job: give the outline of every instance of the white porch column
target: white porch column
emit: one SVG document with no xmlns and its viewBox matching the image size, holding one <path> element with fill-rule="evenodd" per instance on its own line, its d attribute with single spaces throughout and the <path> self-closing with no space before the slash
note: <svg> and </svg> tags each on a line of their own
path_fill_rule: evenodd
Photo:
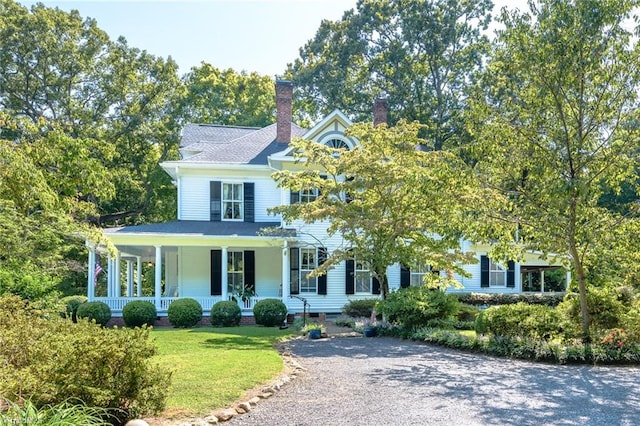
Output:
<svg viewBox="0 0 640 426">
<path fill-rule="evenodd" d="M 515 288 L 518 292 L 522 292 L 522 284 L 521 267 L 521 263 L 519 262 L 515 262 L 514 268 Z"/>
<path fill-rule="evenodd" d="M 228 300 L 228 247 L 224 246 L 225 247 L 221 247 L 221 269 L 222 271 L 221 284 L 222 290 L 221 288 L 222 300 Z"/>
<path fill-rule="evenodd" d="M 156 309 L 160 311 L 161 305 L 161 290 L 162 268 L 162 263 L 161 246 L 155 246 L 155 290 L 154 292 Z"/>
<path fill-rule="evenodd" d="M 288 244 L 286 240 L 283 245 L 281 260 L 282 258 L 282 300 L 284 304 L 288 307 L 289 303 L 290 289 L 290 259 L 289 255 Z"/>
<path fill-rule="evenodd" d="M 136 296 L 138 297 L 142 297 L 142 265 L 141 258 L 142 257 L 138 256 L 136 257 L 137 261 L 137 271 L 136 282 L 137 286 L 136 291 Z"/>
<path fill-rule="evenodd" d="M 121 255 L 119 251 L 116 253 L 115 264 L 115 268 L 114 266 L 115 271 L 114 280 L 114 296 L 119 298 L 120 296 L 121 298 Z"/>
<path fill-rule="evenodd" d="M 111 256 L 109 256 L 107 262 L 107 297 L 114 297 L 114 288 L 113 284 L 114 278 L 114 271 L 113 260 Z"/>
<path fill-rule="evenodd" d="M 89 245 L 88 264 L 88 278 L 87 285 L 88 283 L 87 296 L 88 301 L 93 301 L 95 296 L 95 275 L 96 255 L 95 248 L 90 246 Z"/>
<path fill-rule="evenodd" d="M 133 295 L 133 264 L 131 260 L 126 260 L 126 267 L 127 265 L 126 274 L 127 283 L 126 296 L 128 297 L 132 297 Z"/>
</svg>

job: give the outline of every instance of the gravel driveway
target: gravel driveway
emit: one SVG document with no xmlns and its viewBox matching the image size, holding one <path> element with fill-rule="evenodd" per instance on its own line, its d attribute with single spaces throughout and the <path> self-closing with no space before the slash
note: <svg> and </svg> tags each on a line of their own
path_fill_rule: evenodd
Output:
<svg viewBox="0 0 640 426">
<path fill-rule="evenodd" d="M 640 368 L 619 367 L 563 366 L 530 363 L 458 352 L 434 346 L 390 338 L 372 338 L 352 337 L 315 340 L 298 339 L 289 342 L 290 350 L 306 371 L 269 399 L 263 401 L 250 412 L 232 419 L 228 425 L 513 425 L 640 425 Z"/>
</svg>

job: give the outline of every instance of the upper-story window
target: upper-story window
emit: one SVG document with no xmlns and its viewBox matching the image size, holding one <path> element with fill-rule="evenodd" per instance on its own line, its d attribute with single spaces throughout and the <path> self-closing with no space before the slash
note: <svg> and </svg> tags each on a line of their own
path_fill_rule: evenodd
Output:
<svg viewBox="0 0 640 426">
<path fill-rule="evenodd" d="M 341 149 L 349 149 L 349 145 L 344 140 L 336 138 L 334 138 L 329 140 L 324 144 L 332 148 Z"/>
<path fill-rule="evenodd" d="M 244 217 L 243 212 L 243 183 L 223 183 L 222 192 L 222 206 L 223 220 L 243 220 Z"/>
</svg>

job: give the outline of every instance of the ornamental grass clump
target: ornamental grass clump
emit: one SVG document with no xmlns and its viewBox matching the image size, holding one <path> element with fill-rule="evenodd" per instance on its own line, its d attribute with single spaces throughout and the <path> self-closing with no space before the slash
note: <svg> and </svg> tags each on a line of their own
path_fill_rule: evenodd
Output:
<svg viewBox="0 0 640 426">
<path fill-rule="evenodd" d="M 211 324 L 215 327 L 224 327 L 239 326 L 241 319 L 241 310 L 237 303 L 233 301 L 220 301 L 213 305 L 211 309 Z"/>
</svg>

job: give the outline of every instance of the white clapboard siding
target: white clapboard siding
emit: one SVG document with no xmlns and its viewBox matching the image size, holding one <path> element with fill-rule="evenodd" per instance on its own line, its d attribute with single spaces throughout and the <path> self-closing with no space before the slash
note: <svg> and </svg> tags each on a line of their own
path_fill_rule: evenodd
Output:
<svg viewBox="0 0 640 426">
<path fill-rule="evenodd" d="M 212 178 L 204 176 L 192 176 L 182 176 L 179 181 L 180 185 L 179 192 L 180 190 L 179 218 L 182 220 L 189 220 L 206 221 L 210 220 L 210 207 L 209 203 L 210 197 L 210 182 Z"/>
</svg>

